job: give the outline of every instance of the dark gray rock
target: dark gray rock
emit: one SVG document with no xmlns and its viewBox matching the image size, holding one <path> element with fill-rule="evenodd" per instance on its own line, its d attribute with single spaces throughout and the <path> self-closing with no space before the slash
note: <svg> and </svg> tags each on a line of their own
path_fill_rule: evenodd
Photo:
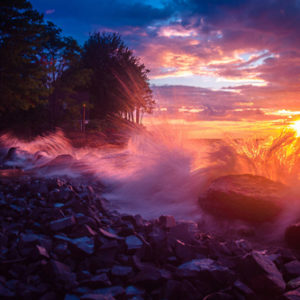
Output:
<svg viewBox="0 0 300 300">
<path fill-rule="evenodd" d="M 241 274 L 245 280 L 248 285 L 255 291 L 263 293 L 278 294 L 284 291 L 286 286 L 284 281 L 282 275 L 276 266 L 269 257 L 257 251 L 253 251 L 244 257 L 240 265 Z"/>
<path fill-rule="evenodd" d="M 131 285 L 126 288 L 126 295 L 127 297 L 142 296 L 145 294 L 145 291 L 136 287 Z"/>
<path fill-rule="evenodd" d="M 111 274 L 115 276 L 124 277 L 128 276 L 133 271 L 132 267 L 126 266 L 120 266 L 116 265 L 112 267 Z"/>
<path fill-rule="evenodd" d="M 86 294 L 80 297 L 80 300 L 115 300 L 115 298 L 111 295 L 94 294 L 93 293 L 91 294 Z"/>
<path fill-rule="evenodd" d="M 287 283 L 287 289 L 291 290 L 296 289 L 300 287 L 300 277 L 296 277 L 298 278 L 295 278 L 291 280 Z"/>
<path fill-rule="evenodd" d="M 99 289 L 93 291 L 94 294 L 97 294 L 105 296 L 110 296 L 117 297 L 122 295 L 125 294 L 125 289 L 121 286 L 113 286 L 111 287 Z"/>
<path fill-rule="evenodd" d="M 51 258 L 50 257 L 47 251 L 44 247 L 37 245 L 36 246 L 37 250 L 39 255 L 47 258 Z"/>
<path fill-rule="evenodd" d="M 236 289 L 248 299 L 254 299 L 255 295 L 254 291 L 245 284 L 242 282 L 238 280 L 236 280 L 233 285 L 235 289 Z"/>
<path fill-rule="evenodd" d="M 137 237 L 135 235 L 132 235 L 127 237 L 126 238 L 125 240 L 127 248 L 129 250 L 134 250 L 139 249 L 143 246 L 143 242 Z"/>
<path fill-rule="evenodd" d="M 215 292 L 217 293 L 213 293 L 208 295 L 203 298 L 203 300 L 236 300 L 236 298 L 232 295 L 230 295 L 224 292 Z"/>
<path fill-rule="evenodd" d="M 300 300 L 300 288 L 298 289 L 284 293 L 280 299 L 285 300 Z"/>
<path fill-rule="evenodd" d="M 299 277 L 300 275 L 300 262 L 296 260 L 295 260 L 288 263 L 284 264 L 284 271 L 286 275 L 288 278 L 292 278 Z"/>
<path fill-rule="evenodd" d="M 191 261 L 185 263 L 179 266 L 176 273 L 178 277 L 186 278 L 190 278 L 192 277 L 201 279 L 205 281 L 215 281 L 215 284 L 219 284 L 226 285 L 234 282 L 235 277 L 231 270 L 226 267 L 221 265 L 215 261 L 211 259 L 207 258 L 201 259 L 195 259 Z"/>
<path fill-rule="evenodd" d="M 174 217 L 172 216 L 160 216 L 159 221 L 160 225 L 164 228 L 168 229 L 173 227 L 176 226 L 176 222 Z"/>
<path fill-rule="evenodd" d="M 86 255 L 90 255 L 94 253 L 94 239 L 90 237 L 86 237 L 86 236 L 78 238 L 68 238 L 67 236 L 61 235 L 55 235 L 54 237 L 58 240 L 68 242 L 69 245 L 80 252 Z"/>
<path fill-rule="evenodd" d="M 70 294 L 66 294 L 64 298 L 64 300 L 80 300 L 80 297 L 76 296 L 78 295 Z"/>
<path fill-rule="evenodd" d="M 71 217 L 68 217 L 57 220 L 50 222 L 49 227 L 52 231 L 62 231 L 72 227 L 76 224 L 76 220 L 75 219 L 72 215 Z"/>
<path fill-rule="evenodd" d="M 102 235 L 107 238 L 121 240 L 124 239 L 120 237 L 114 233 L 109 232 L 105 230 L 102 228 L 99 229 L 99 230 Z"/>
<path fill-rule="evenodd" d="M 86 286 L 94 288 L 105 287 L 111 286 L 111 283 L 106 273 L 101 273 L 103 274 L 96 275 L 88 279 L 81 281 L 80 284 L 84 284 Z"/>
<path fill-rule="evenodd" d="M 72 272 L 71 271 L 70 267 L 60 262 L 55 260 L 50 260 L 49 264 L 47 269 L 49 273 L 44 275 L 47 276 L 53 276 L 53 278 L 52 278 L 54 281 L 63 282 L 66 287 L 67 288 L 74 287 L 77 285 L 76 278 L 76 274 Z"/>
<path fill-rule="evenodd" d="M 168 236 L 169 238 L 181 240 L 182 242 L 190 244 L 194 242 L 195 242 L 195 236 L 198 231 L 198 228 L 196 223 L 194 222 L 183 222 L 179 223 L 175 226 L 171 227 Z"/>
<path fill-rule="evenodd" d="M 6 287 L 0 282 L 0 297 L 4 299 L 7 299 L 12 298 L 16 296 L 15 292 L 11 290 Z"/>
</svg>

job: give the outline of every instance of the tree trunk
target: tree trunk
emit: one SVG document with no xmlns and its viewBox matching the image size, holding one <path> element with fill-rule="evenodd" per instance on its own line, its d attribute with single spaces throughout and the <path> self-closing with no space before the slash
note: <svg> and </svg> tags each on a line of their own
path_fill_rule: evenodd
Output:
<svg viewBox="0 0 300 300">
<path fill-rule="evenodd" d="M 139 124 L 140 122 L 140 110 L 137 106 L 136 111 L 136 124 Z"/>
</svg>

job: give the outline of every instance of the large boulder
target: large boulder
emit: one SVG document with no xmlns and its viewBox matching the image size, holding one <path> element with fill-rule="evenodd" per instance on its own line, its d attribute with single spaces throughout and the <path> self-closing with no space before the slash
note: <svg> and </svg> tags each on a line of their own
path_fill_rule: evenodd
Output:
<svg viewBox="0 0 300 300">
<path fill-rule="evenodd" d="M 238 219 L 253 223 L 257 223 L 270 221 L 274 221 L 282 211 L 284 202 L 283 199 L 288 188 L 282 183 L 273 181 L 261 176 L 256 176 L 248 174 L 242 175 L 230 175 L 221 177 L 214 180 L 210 185 L 205 195 L 200 197 L 199 202 L 200 206 L 206 211 L 219 218 Z"/>
</svg>

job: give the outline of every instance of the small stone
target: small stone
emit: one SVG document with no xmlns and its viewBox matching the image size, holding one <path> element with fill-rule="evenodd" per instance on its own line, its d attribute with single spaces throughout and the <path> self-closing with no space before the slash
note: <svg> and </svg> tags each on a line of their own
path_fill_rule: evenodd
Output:
<svg viewBox="0 0 300 300">
<path fill-rule="evenodd" d="M 159 221 L 160 225 L 167 229 L 171 228 L 175 226 L 176 226 L 176 222 L 174 217 L 172 216 L 160 216 Z"/>
<path fill-rule="evenodd" d="M 254 294 L 253 290 L 248 287 L 247 285 L 242 282 L 238 280 L 237 279 L 234 283 L 234 287 L 241 293 L 247 297 L 253 297 L 254 295 Z"/>
<path fill-rule="evenodd" d="M 298 289 L 284 293 L 280 299 L 285 300 L 300 300 L 300 288 L 298 288 Z"/>
<path fill-rule="evenodd" d="M 80 300 L 80 299 L 77 295 L 71 294 L 66 294 L 64 298 L 64 300 Z"/>
<path fill-rule="evenodd" d="M 124 288 L 121 286 L 112 286 L 112 287 L 100 289 L 94 290 L 95 295 L 96 294 L 99 294 L 105 296 L 111 296 L 115 297 L 123 295 L 125 292 Z"/>
<path fill-rule="evenodd" d="M 145 292 L 142 290 L 134 286 L 128 286 L 126 289 L 126 295 L 130 297 L 132 296 L 143 295 Z"/>
<path fill-rule="evenodd" d="M 296 289 L 300 287 L 300 277 L 297 277 L 297 278 L 290 280 L 287 284 L 287 289 Z"/>
<path fill-rule="evenodd" d="M 69 238 L 63 235 L 55 235 L 54 237 L 59 240 L 68 242 L 71 246 L 83 253 L 89 255 L 94 253 L 94 239 L 86 236 L 78 238 Z"/>
<path fill-rule="evenodd" d="M 0 297 L 3 297 L 3 299 L 15 297 L 15 292 L 12 291 L 7 288 L 1 283 L 0 284 Z"/>
<path fill-rule="evenodd" d="M 133 271 L 132 267 L 124 266 L 116 266 L 118 265 L 114 266 L 113 267 L 111 273 L 113 274 L 111 275 L 118 276 L 122 277 L 127 276 Z"/>
<path fill-rule="evenodd" d="M 107 286 L 111 286 L 111 283 L 106 273 L 101 273 L 103 274 L 96 275 L 88 279 L 81 281 L 81 284 L 83 284 L 90 287 L 98 288 L 102 286 L 106 287 Z"/>
<path fill-rule="evenodd" d="M 129 250 L 133 250 L 141 248 L 143 244 L 141 240 L 135 236 L 133 235 L 126 237 L 125 241 L 127 246 L 128 251 Z"/>
<path fill-rule="evenodd" d="M 117 235 L 113 233 L 111 233 L 101 228 L 99 230 L 102 235 L 106 237 L 111 239 L 115 239 L 122 240 L 122 238 Z"/>
<path fill-rule="evenodd" d="M 284 269 L 287 276 L 291 278 L 299 277 L 300 275 L 300 262 L 296 260 L 295 260 L 288 263 L 284 264 Z"/>
<path fill-rule="evenodd" d="M 47 251 L 44 247 L 37 245 L 36 246 L 36 247 L 38 251 L 38 253 L 42 256 L 47 257 L 45 258 L 49 258 L 49 255 Z"/>
<path fill-rule="evenodd" d="M 76 221 L 74 217 L 72 216 L 73 217 L 68 217 L 57 220 L 50 222 L 49 226 L 52 231 L 62 231 L 67 229 L 75 225 L 76 223 Z"/>
<path fill-rule="evenodd" d="M 67 265 L 55 260 L 51 260 L 50 263 L 50 274 L 46 274 L 49 276 L 50 275 L 54 276 L 53 278 L 54 280 L 58 280 L 62 282 L 68 287 L 72 287 L 76 285 L 77 284 L 76 279 L 76 274 L 72 273 L 70 267 L 68 266 Z"/>
</svg>

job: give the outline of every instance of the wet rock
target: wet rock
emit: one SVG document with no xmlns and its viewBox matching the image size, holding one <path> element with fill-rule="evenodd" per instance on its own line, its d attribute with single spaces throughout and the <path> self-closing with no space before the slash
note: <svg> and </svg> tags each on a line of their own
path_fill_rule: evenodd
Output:
<svg viewBox="0 0 300 300">
<path fill-rule="evenodd" d="M 66 294 L 64 298 L 64 300 L 80 300 L 80 297 L 76 296 L 78 295 L 70 294 Z"/>
<path fill-rule="evenodd" d="M 145 294 L 145 291 L 134 286 L 128 286 L 126 289 L 126 295 L 127 297 L 142 296 Z"/>
<path fill-rule="evenodd" d="M 80 284 L 84 284 L 86 286 L 94 288 L 104 287 L 111 286 L 111 283 L 106 273 L 101 273 L 103 274 L 96 275 L 88 279 L 81 281 Z"/>
<path fill-rule="evenodd" d="M 55 300 L 59 297 L 58 296 L 55 292 L 51 291 L 46 293 L 40 298 L 38 299 L 40 300 Z"/>
<path fill-rule="evenodd" d="M 144 265 L 141 270 L 133 279 L 133 283 L 140 283 L 149 284 L 158 282 L 164 279 L 163 275 L 161 270 L 153 266 L 149 265 Z"/>
<path fill-rule="evenodd" d="M 280 299 L 285 300 L 300 300 L 300 288 L 298 289 L 284 293 Z"/>
<path fill-rule="evenodd" d="M 290 226 L 286 229 L 285 234 L 285 240 L 289 247 L 293 248 L 300 249 L 300 223 L 296 223 L 296 224 Z"/>
<path fill-rule="evenodd" d="M 243 295 L 248 299 L 254 299 L 255 295 L 254 291 L 247 286 L 247 285 L 242 282 L 238 280 L 236 280 L 233 285 L 235 289 L 236 289 Z"/>
<path fill-rule="evenodd" d="M 286 192 L 286 186 L 278 182 L 275 182 L 263 177 L 246 174 L 244 175 L 230 175 L 218 178 L 212 182 L 207 191 L 205 196 L 200 198 L 199 201 L 200 206 L 206 211 L 215 216 L 220 218 L 239 219 L 250 222 L 257 223 L 261 222 L 274 221 L 282 211 L 283 207 L 283 198 Z"/>
<path fill-rule="evenodd" d="M 164 228 L 168 229 L 173 227 L 176 226 L 176 222 L 174 217 L 172 216 L 160 216 L 159 221 L 160 225 Z"/>
<path fill-rule="evenodd" d="M 296 289 L 300 287 L 300 277 L 297 277 L 297 278 L 290 280 L 287 284 L 287 289 L 292 290 L 292 289 Z"/>
<path fill-rule="evenodd" d="M 193 222 L 184 222 L 180 223 L 175 226 L 171 227 L 168 235 L 170 238 L 180 240 L 185 243 L 187 243 L 189 244 L 194 242 L 195 240 L 195 234 L 197 231 L 197 224 Z"/>
<path fill-rule="evenodd" d="M 44 247 L 37 245 L 36 246 L 37 250 L 39 255 L 47 258 L 51 258 L 50 257 L 47 251 Z"/>
<path fill-rule="evenodd" d="M 115 298 L 111 295 L 94 294 L 86 294 L 81 297 L 80 296 L 80 300 L 115 300 Z"/>
<path fill-rule="evenodd" d="M 86 255 L 90 255 L 94 253 L 94 239 L 86 236 L 78 238 L 68 238 L 67 236 L 59 235 L 55 235 L 54 237 L 58 240 L 68 242 L 68 244 L 76 250 L 77 250 L 81 253 L 85 254 Z"/>
<path fill-rule="evenodd" d="M 257 251 L 253 251 L 244 257 L 240 265 L 241 274 L 252 289 L 258 292 L 274 294 L 278 294 L 284 291 L 286 286 L 284 281 L 282 275 L 270 258 Z"/>
<path fill-rule="evenodd" d="M 284 264 L 284 269 L 285 273 L 288 278 L 294 278 L 300 276 L 300 262 L 296 260 L 295 260 L 288 263 Z"/>
<path fill-rule="evenodd" d="M 215 261 L 211 259 L 207 258 L 201 259 L 195 259 L 179 266 L 177 272 L 177 276 L 185 278 L 194 277 L 200 278 L 203 280 L 209 281 L 213 280 L 217 284 L 228 284 L 233 282 L 235 277 L 233 273 L 226 267 L 221 265 Z"/>
<path fill-rule="evenodd" d="M 120 237 L 114 233 L 111 233 L 101 228 L 99 230 L 102 235 L 108 238 L 113 239 L 121 240 L 124 239 Z"/>
<path fill-rule="evenodd" d="M 134 235 L 132 235 L 127 237 L 126 236 L 125 242 L 128 250 L 133 250 L 140 249 L 143 245 L 142 241 Z"/>
<path fill-rule="evenodd" d="M 115 267 L 114 265 L 111 271 L 111 273 L 112 275 L 121 277 L 128 276 L 133 271 L 132 267 L 124 266 L 120 266 L 116 265 Z"/>
<path fill-rule="evenodd" d="M 92 291 L 94 292 L 89 295 L 95 294 L 93 295 L 100 295 L 108 297 L 117 297 L 122 295 L 125 294 L 125 289 L 121 286 L 111 286 L 113 287 L 99 289 Z M 80 298 L 82 299 L 88 299 L 90 298 L 85 298 L 86 296 L 86 295 Z M 97 298 L 91 298 L 94 299 L 99 299 Z"/>
<path fill-rule="evenodd" d="M 233 296 L 223 292 L 215 292 L 217 293 L 213 293 L 208 295 L 203 298 L 203 300 L 233 300 L 237 299 Z"/>
<path fill-rule="evenodd" d="M 4 284 L 0 283 L 0 297 L 4 299 L 9 298 L 7 299 L 15 297 L 16 296 L 14 291 L 12 291 L 6 287 L 5 288 Z"/>
<path fill-rule="evenodd" d="M 189 261 L 193 259 L 197 256 L 197 249 L 192 247 L 191 245 L 186 244 L 183 242 L 179 240 L 175 240 L 172 244 L 176 257 L 183 262 L 185 262 Z"/>
<path fill-rule="evenodd" d="M 57 281 L 63 282 L 66 287 L 68 288 L 73 287 L 77 285 L 76 278 L 76 274 L 71 272 L 71 270 L 69 266 L 60 262 L 55 260 L 51 260 L 48 265 L 48 269 L 47 269 L 49 273 L 46 276 L 52 275 L 54 280 Z"/>
<path fill-rule="evenodd" d="M 71 217 L 68 217 L 57 220 L 50 222 L 49 227 L 52 231 L 62 231 L 72 227 L 76 224 L 76 220 L 75 219 L 72 215 Z"/>
<path fill-rule="evenodd" d="M 68 248 L 68 243 L 66 242 L 62 242 L 58 243 L 54 248 L 54 251 L 56 254 L 64 257 L 70 254 L 70 252 Z"/>
<path fill-rule="evenodd" d="M 164 294 L 164 299 L 188 299 L 186 300 L 202 299 L 203 295 L 194 287 L 192 283 L 186 280 L 179 281 L 177 280 L 168 280 L 165 286 L 163 294 Z"/>
</svg>

